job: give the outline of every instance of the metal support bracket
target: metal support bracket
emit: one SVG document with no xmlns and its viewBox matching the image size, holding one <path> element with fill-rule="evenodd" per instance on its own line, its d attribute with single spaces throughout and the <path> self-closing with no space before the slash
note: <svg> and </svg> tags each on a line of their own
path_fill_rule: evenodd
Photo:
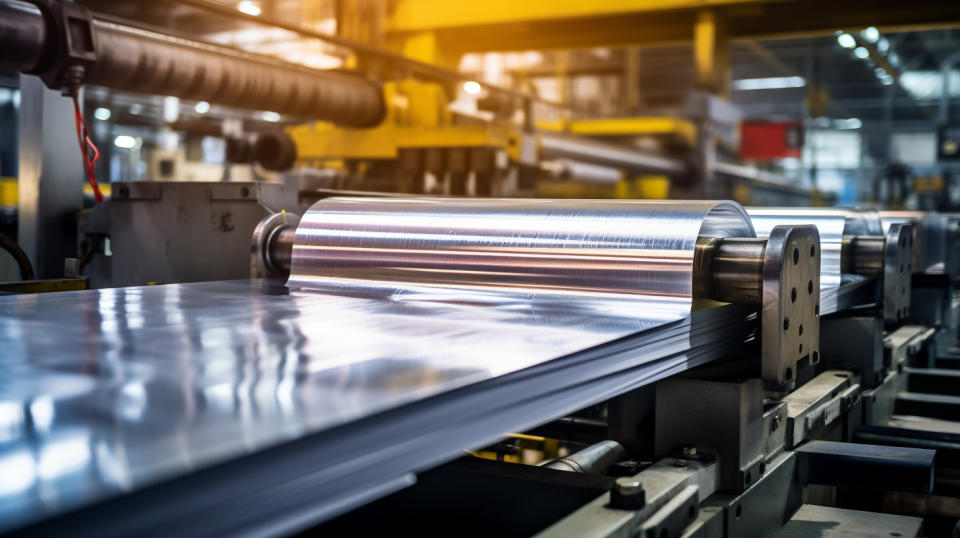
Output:
<svg viewBox="0 0 960 538">
<path fill-rule="evenodd" d="M 604 494 L 538 534 L 538 538 L 557 538 L 571 536 L 600 538 L 614 536 L 680 536 L 684 528 L 695 521 L 699 514 L 699 505 L 716 492 L 719 482 L 719 463 L 712 458 L 702 455 L 695 455 L 688 457 L 673 457 L 665 458 L 630 478 L 645 490 L 645 504 L 634 509 L 615 508 L 612 494 Z"/>
<path fill-rule="evenodd" d="M 827 370 L 788 395 L 784 399 L 787 405 L 786 446 L 790 448 L 796 447 L 813 434 L 821 431 L 843 415 L 854 403 L 860 388 L 851 372 L 836 370 Z"/>
<path fill-rule="evenodd" d="M 883 280 L 883 311 L 884 321 L 891 323 L 897 323 L 907 318 L 909 314 L 911 287 L 911 278 L 913 267 L 914 234 L 912 224 L 893 223 L 890 227 L 885 237 Z"/>
<path fill-rule="evenodd" d="M 820 264 L 820 244 L 818 230 L 812 226 L 777 226 L 771 231 L 764 253 L 762 276 L 762 379 L 771 390 L 786 390 L 792 388 L 796 380 L 797 364 L 806 358 L 812 364 L 819 362 Z"/>
</svg>

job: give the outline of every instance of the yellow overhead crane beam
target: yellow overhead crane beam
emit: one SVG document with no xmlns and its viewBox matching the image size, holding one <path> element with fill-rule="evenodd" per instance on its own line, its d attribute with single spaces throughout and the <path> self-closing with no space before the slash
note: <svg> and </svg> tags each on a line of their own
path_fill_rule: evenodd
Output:
<svg viewBox="0 0 960 538">
<path fill-rule="evenodd" d="M 482 2 L 454 2 L 443 0 L 394 0 L 388 9 L 383 25 L 388 41 L 396 45 L 414 36 L 434 33 L 438 49 L 456 53 L 494 51 L 562 49 L 685 42 L 694 40 L 694 29 L 702 12 L 712 12 L 728 21 L 729 38 L 734 40 L 827 35 L 839 29 L 861 29 L 867 26 L 875 26 L 888 33 L 919 28 L 945 28 L 960 24 L 960 2 L 946 2 L 935 0 L 917 0 L 910 2 L 887 2 L 868 6 L 861 2 L 839 2 L 827 0 L 489 0 Z"/>
<path fill-rule="evenodd" d="M 686 10 L 735 5 L 766 4 L 771 0 L 542 0 L 486 0 L 482 2 L 451 2 L 447 0 L 399 0 L 393 4 L 393 8 L 387 20 L 387 31 L 402 32 L 420 31 L 465 26 L 487 25 L 556 19 L 583 18 L 612 15 L 673 10 Z"/>
</svg>

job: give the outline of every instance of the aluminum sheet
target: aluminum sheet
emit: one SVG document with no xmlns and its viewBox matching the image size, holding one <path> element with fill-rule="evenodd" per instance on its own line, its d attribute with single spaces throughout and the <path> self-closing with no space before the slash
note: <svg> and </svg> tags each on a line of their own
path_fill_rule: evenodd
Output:
<svg viewBox="0 0 960 538">
<path fill-rule="evenodd" d="M 695 347 L 689 326 L 693 247 L 698 235 L 753 235 L 743 208 L 731 203 L 687 203 L 511 201 L 473 206 L 467 202 L 339 199 L 320 202 L 301 222 L 294 259 L 294 291 L 250 281 L 188 284 L 0 297 L 0 462 L 0 532 L 255 452 L 456 393 L 539 368 L 538 382 L 549 372 L 571 386 L 604 376 L 622 387 L 636 386 L 640 376 L 608 377 L 672 355 L 671 369 L 691 361 L 680 353 Z M 468 445 L 506 431 L 514 422 L 496 423 L 483 406 L 535 393 L 533 384 L 464 407 L 477 415 L 476 438 L 450 438 Z M 571 392 L 563 407 L 545 408 L 529 401 L 530 414 L 516 425 L 531 425 L 584 403 L 585 393 Z M 389 449 L 395 451 L 445 434 L 395 427 L 414 438 Z M 706 333 L 696 338 L 703 358 L 727 349 Z M 742 318 L 732 318 L 718 336 L 741 342 Z M 357 467 L 343 465 L 325 471 L 342 473 L 341 482 L 354 485 Z M 420 426 L 445 424 L 432 411 Z M 537 388 L 545 395 L 562 387 L 557 381 Z M 450 451 L 430 455 L 421 448 L 409 453 L 419 456 L 450 457 Z M 452 425 L 471 415 L 463 412 L 445 419 Z M 653 327 L 671 327 L 662 337 L 648 333 Z M 624 338 L 648 334 L 631 346 Z M 578 364 L 577 376 L 559 373 Z M 656 379 L 655 371 L 644 371 L 642 379 Z M 362 461 L 371 469 L 374 455 Z"/>
</svg>

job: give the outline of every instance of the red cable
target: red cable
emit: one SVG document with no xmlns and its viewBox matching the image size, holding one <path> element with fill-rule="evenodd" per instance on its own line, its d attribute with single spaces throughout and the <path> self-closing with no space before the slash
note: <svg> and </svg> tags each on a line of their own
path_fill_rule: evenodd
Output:
<svg viewBox="0 0 960 538">
<path fill-rule="evenodd" d="M 101 203 L 104 199 L 97 182 L 95 174 L 95 165 L 100 156 L 98 149 L 89 136 L 87 127 L 83 118 L 79 104 L 77 90 L 74 88 L 71 92 L 74 106 L 76 130 L 87 178 L 92 188 L 96 202 Z M 89 153 L 92 149 L 93 155 L 92 160 Z"/>
</svg>

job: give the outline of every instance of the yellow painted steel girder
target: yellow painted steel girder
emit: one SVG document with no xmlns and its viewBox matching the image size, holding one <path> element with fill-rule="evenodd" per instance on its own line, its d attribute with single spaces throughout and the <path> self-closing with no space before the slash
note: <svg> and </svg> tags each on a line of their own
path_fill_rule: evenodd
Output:
<svg viewBox="0 0 960 538">
<path fill-rule="evenodd" d="M 886 33 L 922 28 L 944 28 L 960 26 L 960 2 L 946 2 L 935 0 L 914 0 L 910 2 L 885 2 L 866 10 L 862 2 L 838 2 L 831 0 L 595 0 L 525 0 L 521 1 L 491 0 L 484 2 L 452 2 L 445 0 L 394 0 L 383 28 L 391 39 L 400 40 L 416 34 L 435 32 L 436 46 L 452 55 L 468 52 L 577 48 L 687 42 L 692 42 L 699 14 L 712 11 L 726 21 L 726 34 L 731 40 L 828 35 L 839 29 L 857 30 L 874 25 Z"/>
<path fill-rule="evenodd" d="M 632 117 L 589 119 L 567 121 L 537 122 L 537 127 L 544 130 L 567 133 L 585 136 L 600 136 L 607 137 L 652 135 L 653 136 L 673 136 L 691 145 L 695 143 L 697 135 L 697 127 L 693 122 L 679 118 L 669 117 Z"/>
<path fill-rule="evenodd" d="M 452 2 L 448 0 L 399 0 L 393 4 L 393 9 L 387 20 L 387 30 L 395 32 L 411 32 L 465 26 L 511 23 L 531 21 L 594 17 L 598 16 L 673 10 L 684 10 L 733 5 L 766 4 L 771 0 L 544 0 L 486 0 L 482 2 Z"/>
</svg>

